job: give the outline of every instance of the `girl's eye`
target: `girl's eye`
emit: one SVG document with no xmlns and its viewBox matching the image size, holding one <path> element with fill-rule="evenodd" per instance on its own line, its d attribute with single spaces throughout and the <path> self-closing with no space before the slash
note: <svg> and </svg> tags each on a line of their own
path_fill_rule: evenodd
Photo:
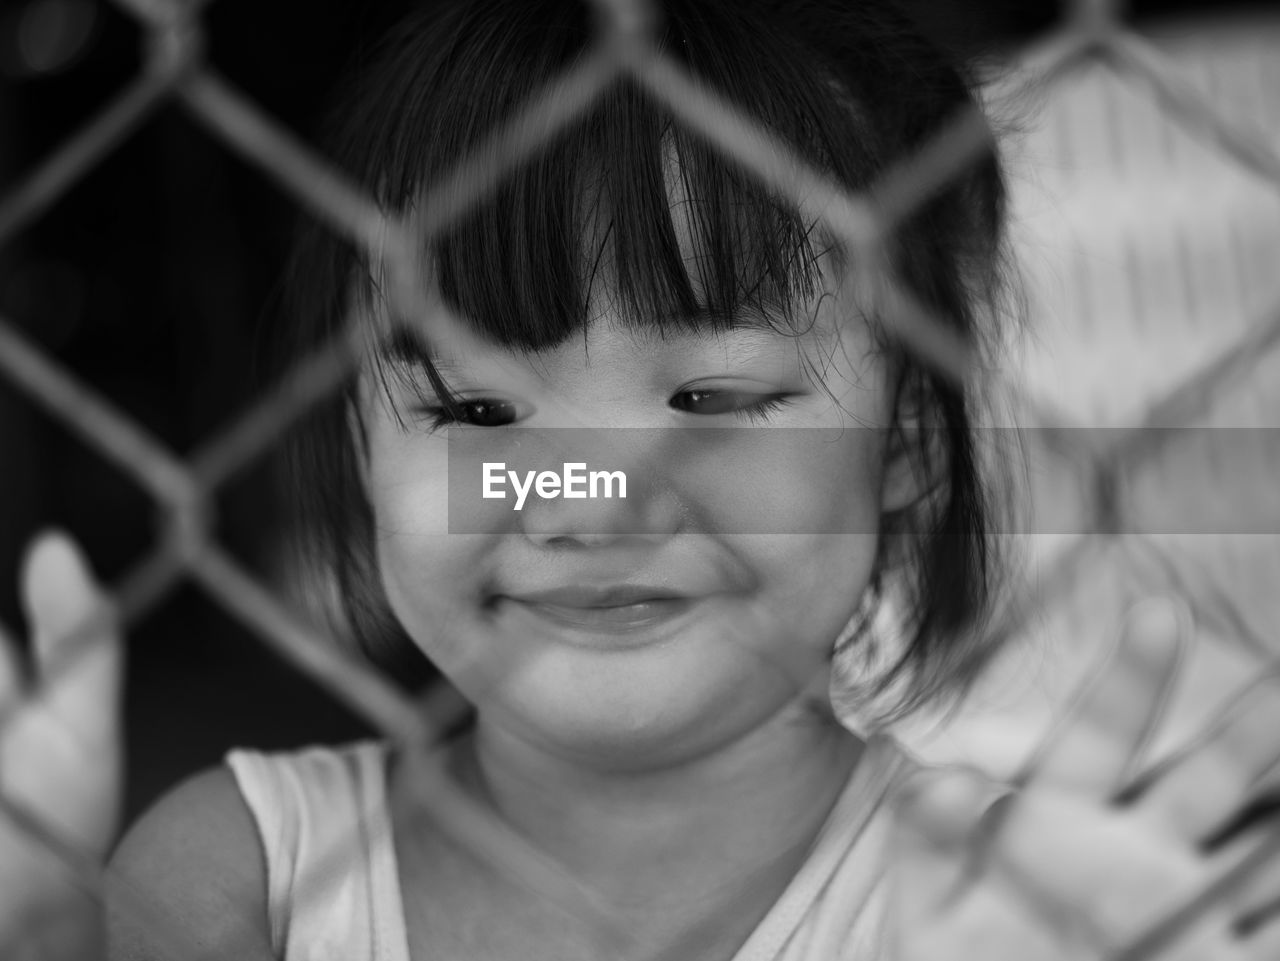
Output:
<svg viewBox="0 0 1280 961">
<path fill-rule="evenodd" d="M 715 415 L 732 414 L 753 423 L 767 420 L 769 415 L 791 404 L 790 395 L 783 393 L 769 393 L 765 394 L 721 389 L 690 389 L 679 392 L 672 397 L 669 403 L 671 407 L 682 412 L 700 415 Z"/>
<path fill-rule="evenodd" d="M 515 402 L 495 398 L 476 398 L 463 400 L 452 408 L 426 406 L 419 408 L 419 413 L 426 418 L 431 429 L 439 429 L 452 426 L 492 427 L 508 426 L 521 418 Z"/>
</svg>

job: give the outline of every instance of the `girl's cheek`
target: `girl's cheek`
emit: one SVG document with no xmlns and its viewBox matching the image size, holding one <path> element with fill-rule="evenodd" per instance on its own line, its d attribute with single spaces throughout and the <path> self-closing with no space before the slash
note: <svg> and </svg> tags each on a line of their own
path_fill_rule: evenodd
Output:
<svg viewBox="0 0 1280 961">
<path fill-rule="evenodd" d="M 445 534 L 449 531 L 448 492 L 448 446 L 442 439 L 401 432 L 384 427 L 372 433 L 368 466 L 367 491 L 379 534 L 383 536 Z"/>
<path fill-rule="evenodd" d="M 474 602 L 478 595 L 477 572 L 483 569 L 483 538 L 446 534 L 424 533 L 412 534 L 401 530 L 382 534 L 377 546 L 379 569 L 386 597 L 397 619 L 416 645 L 439 666 L 444 668 L 456 662 L 475 623 L 478 610 Z"/>
<path fill-rule="evenodd" d="M 842 534 L 874 535 L 879 530 L 881 474 L 877 460 L 882 447 L 881 431 L 857 428 L 779 428 L 775 429 L 704 432 L 710 441 L 691 447 L 672 475 L 682 495 L 686 512 L 699 528 L 720 534 L 819 535 Z"/>
<path fill-rule="evenodd" d="M 444 445 L 427 446 L 389 432 L 374 436 L 369 464 L 367 492 L 374 517 L 379 569 L 387 597 L 400 622 L 420 646 L 432 647 L 431 639 L 426 636 L 427 625 L 440 621 L 451 599 L 464 596 L 453 580 L 468 567 L 466 558 L 457 556 L 467 539 L 448 535 L 447 458 Z"/>
<path fill-rule="evenodd" d="M 385 591 L 393 609 L 410 634 L 416 636 L 415 622 L 423 620 L 426 610 L 434 606 L 433 597 L 441 591 L 434 587 L 447 567 L 442 556 L 448 535 L 434 533 L 429 519 L 413 509 L 413 503 L 402 497 L 388 498 L 375 506 L 378 564 Z"/>
</svg>

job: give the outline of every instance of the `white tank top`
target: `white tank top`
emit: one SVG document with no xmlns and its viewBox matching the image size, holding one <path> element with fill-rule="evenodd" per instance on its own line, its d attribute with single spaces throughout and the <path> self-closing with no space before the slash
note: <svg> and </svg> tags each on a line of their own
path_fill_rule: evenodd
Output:
<svg viewBox="0 0 1280 961">
<path fill-rule="evenodd" d="M 387 744 L 368 740 L 339 748 L 320 747 L 279 754 L 234 750 L 226 758 L 256 823 L 265 853 L 271 947 L 280 961 L 411 961 L 387 796 Z M 887 737 L 871 740 L 800 870 L 736 955 L 733 961 L 888 961 L 892 956 L 885 925 L 889 894 L 886 872 L 891 823 L 884 797 L 910 762 Z"/>
</svg>

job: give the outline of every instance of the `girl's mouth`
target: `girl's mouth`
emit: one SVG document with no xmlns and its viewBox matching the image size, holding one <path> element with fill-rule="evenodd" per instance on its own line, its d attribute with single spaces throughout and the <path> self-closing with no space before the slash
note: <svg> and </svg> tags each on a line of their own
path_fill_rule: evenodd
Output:
<svg viewBox="0 0 1280 961">
<path fill-rule="evenodd" d="M 501 604 L 559 630 L 582 631 L 598 634 L 633 635 L 647 633 L 668 624 L 690 611 L 698 602 L 698 598 L 676 594 L 667 589 L 635 586 L 606 587 L 577 587 L 502 596 L 497 599 Z"/>
<path fill-rule="evenodd" d="M 667 597 L 609 606 L 577 606 L 510 599 L 514 603 L 545 620 L 562 627 L 611 632 L 630 632 L 660 625 L 685 613 L 695 604 L 694 599 Z"/>
</svg>

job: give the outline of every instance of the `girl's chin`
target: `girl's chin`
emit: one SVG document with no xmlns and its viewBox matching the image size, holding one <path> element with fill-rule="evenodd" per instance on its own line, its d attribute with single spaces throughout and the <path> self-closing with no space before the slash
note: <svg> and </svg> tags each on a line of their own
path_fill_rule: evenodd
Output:
<svg viewBox="0 0 1280 961">
<path fill-rule="evenodd" d="M 552 755 L 603 769 L 640 771 L 681 763 L 740 737 L 783 709 L 796 695 L 790 685 L 778 683 L 776 672 L 742 672 L 742 660 L 716 664 L 680 664 L 678 657 L 646 656 L 642 651 L 629 658 L 602 657 L 569 651 L 550 654 L 531 672 L 504 685 L 479 709 L 483 723 L 505 731 L 504 738 L 527 742 Z"/>
</svg>

